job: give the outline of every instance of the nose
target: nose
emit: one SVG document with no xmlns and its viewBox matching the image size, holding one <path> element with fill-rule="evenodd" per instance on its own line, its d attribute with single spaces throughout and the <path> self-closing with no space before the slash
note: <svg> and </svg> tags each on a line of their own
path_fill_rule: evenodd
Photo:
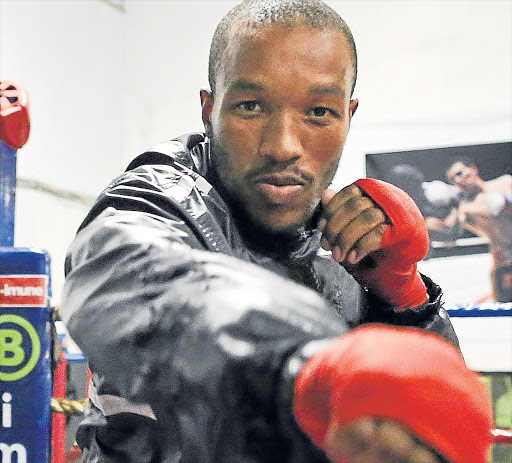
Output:
<svg viewBox="0 0 512 463">
<path fill-rule="evenodd" d="M 300 121 L 294 119 L 294 115 L 283 111 L 277 111 L 271 115 L 263 127 L 263 131 L 261 139 L 260 152 L 261 156 L 274 159 L 276 161 L 282 162 L 297 161 L 302 155 L 303 149 L 300 134 Z"/>
</svg>

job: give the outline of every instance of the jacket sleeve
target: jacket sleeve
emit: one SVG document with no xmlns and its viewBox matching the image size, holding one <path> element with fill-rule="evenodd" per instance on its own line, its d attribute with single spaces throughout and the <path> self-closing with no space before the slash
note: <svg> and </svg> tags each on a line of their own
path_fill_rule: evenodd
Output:
<svg viewBox="0 0 512 463">
<path fill-rule="evenodd" d="M 198 438 L 188 434 L 209 435 L 212 420 L 236 427 L 236 419 L 227 415 L 239 405 L 241 397 L 247 394 L 264 409 L 272 410 L 275 389 L 287 358 L 311 340 L 337 337 L 346 331 L 345 323 L 317 293 L 256 266 L 231 256 L 193 248 L 180 220 L 160 217 L 143 212 L 118 210 L 107 208 L 79 232 L 70 249 L 68 260 L 68 273 L 63 295 L 63 316 L 72 337 L 88 358 L 92 369 L 99 373 L 127 399 L 149 403 L 160 420 L 169 420 L 168 429 L 180 429 L 182 442 L 194 445 Z M 198 453 L 204 451 L 204 444 L 188 451 L 193 461 L 203 461 Z M 215 432 L 228 432 L 220 426 Z M 210 436 L 213 442 L 218 442 L 218 436 Z"/>
<path fill-rule="evenodd" d="M 371 292 L 365 291 L 366 301 L 367 306 L 362 311 L 364 318 L 363 323 L 373 322 L 390 324 L 400 326 L 409 326 L 418 327 L 433 332 L 450 341 L 459 349 L 459 342 L 448 314 L 444 308 L 442 302 L 442 291 L 440 287 L 425 275 L 421 275 L 427 289 L 427 293 L 429 298 L 425 303 L 417 307 L 399 310 L 395 307 L 388 305 Z"/>
</svg>

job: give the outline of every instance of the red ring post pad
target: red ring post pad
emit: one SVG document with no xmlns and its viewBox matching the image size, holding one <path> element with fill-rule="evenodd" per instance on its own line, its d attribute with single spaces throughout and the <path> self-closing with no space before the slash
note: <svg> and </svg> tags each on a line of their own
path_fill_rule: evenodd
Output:
<svg viewBox="0 0 512 463">
<path fill-rule="evenodd" d="M 10 148 L 18 150 L 27 142 L 30 132 L 30 121 L 28 99 L 28 95 L 25 89 L 20 85 L 14 82 L 5 80 L 0 80 L 0 140 L 4 141 Z"/>
<path fill-rule="evenodd" d="M 49 305 L 50 289 L 50 256 L 44 251 L 30 248 L 0 247 L 0 449 L 1 461 L 15 461 L 19 463 L 49 463 L 51 456 L 51 406 L 52 388 L 51 321 L 52 313 Z"/>
</svg>

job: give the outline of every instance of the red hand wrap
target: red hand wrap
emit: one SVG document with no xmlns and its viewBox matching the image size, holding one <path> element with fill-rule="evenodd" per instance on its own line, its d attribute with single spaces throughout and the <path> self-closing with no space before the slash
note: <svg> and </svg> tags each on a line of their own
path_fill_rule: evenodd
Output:
<svg viewBox="0 0 512 463">
<path fill-rule="evenodd" d="M 297 421 L 317 446 L 329 453 L 328 434 L 361 417 L 382 417 L 398 422 L 411 430 L 422 440 L 434 448 L 454 463 L 485 463 L 492 440 L 493 413 L 489 395 L 475 373 L 467 368 L 459 351 L 452 345 L 435 334 L 418 329 L 373 324 L 360 327 L 343 336 L 312 357 L 301 370 L 296 381 L 294 410 Z"/>
<path fill-rule="evenodd" d="M 419 306 L 428 300 L 426 288 L 420 275 L 417 271 L 417 262 L 426 256 L 429 248 L 429 239 L 423 216 L 414 201 L 407 193 L 395 186 L 380 180 L 370 179 L 360 179 L 354 183 L 363 190 L 385 213 L 390 223 L 386 229 L 381 242 L 381 248 L 370 255 L 377 264 L 375 268 L 362 265 L 355 266 L 349 270 L 360 283 L 391 304 L 401 309 Z"/>
</svg>

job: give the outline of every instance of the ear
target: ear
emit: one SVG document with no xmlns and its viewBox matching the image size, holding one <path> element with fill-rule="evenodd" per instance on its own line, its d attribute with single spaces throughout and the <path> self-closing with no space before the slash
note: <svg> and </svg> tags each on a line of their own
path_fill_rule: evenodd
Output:
<svg viewBox="0 0 512 463">
<path fill-rule="evenodd" d="M 210 139 L 212 134 L 212 125 L 211 120 L 213 109 L 214 103 L 214 99 L 213 95 L 209 91 L 202 89 L 200 92 L 200 96 L 202 111 L 202 118 L 204 126 L 205 133 Z"/>
<path fill-rule="evenodd" d="M 355 113 L 357 109 L 359 104 L 359 100 L 358 99 L 354 99 L 349 101 L 349 118 L 351 119 L 352 117 Z"/>
</svg>

